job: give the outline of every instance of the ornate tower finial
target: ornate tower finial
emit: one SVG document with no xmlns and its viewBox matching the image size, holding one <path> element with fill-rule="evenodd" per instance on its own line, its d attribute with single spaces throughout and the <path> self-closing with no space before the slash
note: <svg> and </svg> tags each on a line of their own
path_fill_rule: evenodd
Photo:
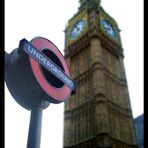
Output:
<svg viewBox="0 0 148 148">
<path fill-rule="evenodd" d="M 100 5 L 101 0 L 79 0 L 80 4 L 80 9 L 86 6 L 91 6 L 89 5 L 95 6 Z"/>
<path fill-rule="evenodd" d="M 81 6 L 87 3 L 90 3 L 97 2 L 98 4 L 102 1 L 100 0 L 79 0 L 79 1 L 81 5 Z"/>
</svg>

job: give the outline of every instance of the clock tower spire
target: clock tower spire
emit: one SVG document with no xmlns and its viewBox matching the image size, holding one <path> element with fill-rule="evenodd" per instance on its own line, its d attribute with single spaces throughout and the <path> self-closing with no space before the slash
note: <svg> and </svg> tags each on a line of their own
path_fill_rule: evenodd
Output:
<svg viewBox="0 0 148 148">
<path fill-rule="evenodd" d="M 81 6 L 87 3 L 91 4 L 89 3 L 95 3 L 95 2 L 99 4 L 100 2 L 100 0 L 79 0 L 79 1 L 81 5 Z"/>
<path fill-rule="evenodd" d="M 79 0 L 80 4 L 80 8 L 78 9 L 82 9 L 83 7 L 90 6 L 97 6 L 98 5 L 99 7 L 100 3 L 100 0 Z"/>
<path fill-rule="evenodd" d="M 65 102 L 64 117 L 64 148 L 137 148 L 136 144 L 134 127 L 129 95 L 123 60 L 124 59 L 123 50 L 120 38 L 120 30 L 116 21 L 107 13 L 104 10 L 100 5 L 100 0 L 80 0 L 80 6 L 77 13 L 68 21 L 68 25 L 65 30 L 65 47 L 64 51 L 67 62 L 71 70 L 72 77 L 77 83 L 77 93 Z"/>
</svg>

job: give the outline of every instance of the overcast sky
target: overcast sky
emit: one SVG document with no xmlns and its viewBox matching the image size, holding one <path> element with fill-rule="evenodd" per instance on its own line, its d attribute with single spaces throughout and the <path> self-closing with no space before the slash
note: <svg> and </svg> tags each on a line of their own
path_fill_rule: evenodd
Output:
<svg viewBox="0 0 148 148">
<path fill-rule="evenodd" d="M 41 36 L 46 38 L 52 41 L 61 51 L 63 54 L 64 44 L 64 32 L 63 32 L 68 21 L 77 11 L 79 6 L 78 0 L 37 0 L 5 0 L 5 50 L 9 53 L 19 46 L 19 41 L 24 38 L 30 41 L 33 38 L 37 36 Z M 119 27 L 121 30 L 121 36 L 124 53 L 125 57 L 124 61 L 130 97 L 134 118 L 143 113 L 143 0 L 102 0 L 102 5 L 105 10 L 118 22 Z M 30 111 L 26 110 L 19 105 L 11 96 L 9 92 L 5 86 L 5 148 L 26 148 L 27 139 L 28 135 L 28 131 L 30 116 Z M 62 148 L 63 136 L 63 103 L 56 105 L 51 104 L 48 108 L 43 111 L 42 132 L 41 144 L 41 148 Z"/>
</svg>

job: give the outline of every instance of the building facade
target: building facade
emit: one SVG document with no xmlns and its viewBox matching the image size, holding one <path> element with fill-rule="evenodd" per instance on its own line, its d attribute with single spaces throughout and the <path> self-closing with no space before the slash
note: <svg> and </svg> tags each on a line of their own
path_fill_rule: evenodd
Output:
<svg viewBox="0 0 148 148">
<path fill-rule="evenodd" d="M 136 143 L 133 119 L 129 95 L 123 60 L 124 59 L 123 50 L 120 37 L 120 30 L 116 21 L 107 13 L 103 9 L 100 4 L 100 0 L 80 0 L 80 6 L 77 13 L 68 21 L 68 24 L 65 30 L 65 57 L 71 71 L 72 77 L 77 83 L 77 91 L 75 95 L 71 96 L 71 98 L 65 102 L 64 117 L 64 142 L 63 147 L 66 148 L 137 148 Z"/>
<path fill-rule="evenodd" d="M 134 124 L 136 132 L 136 136 L 138 147 L 139 148 L 144 148 L 144 114 L 143 114 L 139 116 L 134 119 Z"/>
</svg>

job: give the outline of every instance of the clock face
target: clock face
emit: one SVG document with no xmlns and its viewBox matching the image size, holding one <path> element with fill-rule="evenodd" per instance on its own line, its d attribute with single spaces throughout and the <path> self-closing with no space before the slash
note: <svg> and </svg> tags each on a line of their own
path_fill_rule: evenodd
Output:
<svg viewBox="0 0 148 148">
<path fill-rule="evenodd" d="M 84 30 L 86 26 L 86 20 L 84 19 L 82 19 L 78 21 L 72 28 L 70 32 L 69 38 L 73 40 L 77 38 Z"/>
<path fill-rule="evenodd" d="M 103 19 L 102 18 L 101 23 L 103 27 L 107 33 L 109 36 L 110 34 L 110 36 L 115 38 L 116 37 L 116 33 L 113 27 L 107 20 Z"/>
</svg>

